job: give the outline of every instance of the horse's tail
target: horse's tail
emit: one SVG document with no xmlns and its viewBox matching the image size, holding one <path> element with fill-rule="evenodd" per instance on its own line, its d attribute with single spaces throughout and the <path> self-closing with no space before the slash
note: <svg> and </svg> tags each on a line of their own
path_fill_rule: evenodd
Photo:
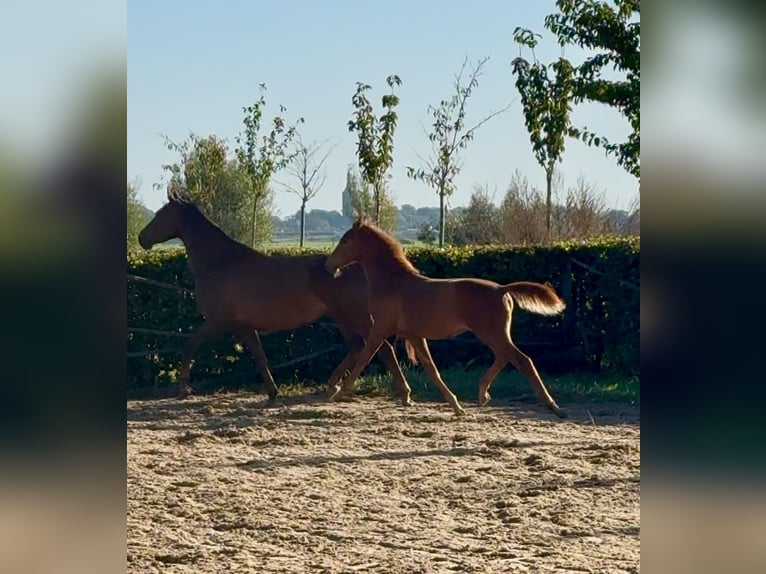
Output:
<svg viewBox="0 0 766 574">
<path fill-rule="evenodd" d="M 523 281 L 500 286 L 503 291 L 510 294 L 519 307 L 531 312 L 544 315 L 554 315 L 558 314 L 564 310 L 566 305 L 549 283 L 544 284 L 532 282 Z"/>
<path fill-rule="evenodd" d="M 410 361 L 413 365 L 417 365 L 419 363 L 416 352 L 414 347 L 409 340 L 405 340 L 405 347 L 407 355 Z"/>
</svg>

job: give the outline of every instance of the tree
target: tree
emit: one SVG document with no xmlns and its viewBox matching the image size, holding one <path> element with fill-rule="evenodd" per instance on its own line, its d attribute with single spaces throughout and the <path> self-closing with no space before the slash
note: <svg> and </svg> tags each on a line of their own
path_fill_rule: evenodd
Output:
<svg viewBox="0 0 766 574">
<path fill-rule="evenodd" d="M 585 238 L 607 233 L 609 229 L 606 218 L 607 211 L 604 191 L 598 192 L 593 185 L 587 182 L 584 177 L 579 177 L 575 187 L 568 187 L 563 203 L 557 213 L 557 229 L 559 238 L 564 239 Z"/>
<path fill-rule="evenodd" d="M 364 182 L 357 169 L 350 165 L 347 170 L 346 186 L 343 191 L 342 212 L 345 217 L 352 220 L 359 216 L 371 216 L 374 210 L 373 200 L 371 190 Z"/>
<path fill-rule="evenodd" d="M 488 57 L 477 62 L 469 71 L 467 80 L 463 82 L 463 76 L 469 61 L 465 59 L 454 81 L 454 92 L 449 100 L 442 100 L 438 107 L 429 106 L 428 111 L 433 117 L 433 130 L 428 136 L 433 148 L 429 158 L 421 160 L 424 167 L 419 168 L 407 167 L 408 177 L 425 182 L 437 192 L 440 202 L 440 210 L 438 238 L 440 247 L 444 245 L 445 235 L 445 198 L 451 196 L 455 190 L 454 178 L 460 173 L 461 167 L 459 152 L 465 149 L 474 136 L 477 129 L 494 117 L 508 110 L 510 104 L 502 109 L 491 113 L 471 127 L 466 129 L 465 119 L 467 102 L 478 83 L 482 68 L 489 59 Z"/>
<path fill-rule="evenodd" d="M 293 193 L 301 199 L 300 216 L 300 248 L 304 247 L 306 224 L 305 226 L 306 204 L 319 192 L 325 181 L 326 175 L 323 167 L 330 154 L 337 145 L 330 148 L 320 158 L 319 154 L 324 143 L 320 144 L 314 142 L 306 146 L 298 136 L 298 147 L 295 155 L 287 167 L 288 173 L 295 183 L 283 185 L 288 192 Z"/>
<path fill-rule="evenodd" d="M 467 205 L 455 222 L 455 228 L 453 232 L 453 240 L 457 245 L 490 244 L 499 242 L 501 237 L 499 213 L 486 186 L 476 185 Z"/>
<path fill-rule="evenodd" d="M 396 218 L 385 221 L 382 217 L 386 199 L 388 173 L 393 162 L 393 138 L 398 118 L 395 109 L 400 100 L 394 93 L 394 87 L 402 84 L 398 75 L 391 75 L 386 78 L 387 85 L 391 88 L 391 92 L 382 96 L 381 103 L 386 112 L 379 117 L 375 116 L 373 108 L 366 95 L 372 86 L 357 81 L 357 89 L 351 101 L 355 109 L 353 119 L 348 122 L 348 131 L 357 132 L 357 148 L 356 153 L 360 170 L 364 183 L 372 188 L 373 203 L 374 207 L 373 218 L 377 224 L 391 232 L 396 222 Z"/>
<path fill-rule="evenodd" d="M 244 129 L 236 139 L 238 145 L 236 152 L 240 168 L 245 174 L 251 207 L 251 230 L 250 243 L 253 247 L 271 233 L 272 224 L 271 211 L 273 207 L 273 193 L 270 184 L 273 176 L 291 162 L 297 152 L 290 152 L 290 145 L 298 133 L 295 125 L 288 127 L 282 116 L 278 115 L 273 118 L 271 131 L 267 135 L 260 136 L 263 109 L 266 104 L 265 97 L 266 85 L 260 84 L 261 95 L 252 105 L 243 107 L 244 117 L 243 121 Z M 279 105 L 280 115 L 287 111 L 284 106 Z M 303 118 L 298 118 L 297 124 L 303 123 Z"/>
<path fill-rule="evenodd" d="M 418 229 L 417 240 L 425 243 L 432 244 L 436 242 L 438 237 L 438 231 L 431 223 L 427 222 L 423 222 Z"/>
<path fill-rule="evenodd" d="M 613 7 L 606 2 L 595 0 L 557 0 L 558 13 L 548 15 L 545 19 L 545 27 L 556 35 L 560 45 L 573 44 L 596 52 L 575 69 L 575 82 L 573 94 L 575 102 L 588 101 L 600 103 L 616 108 L 629 121 L 632 131 L 625 143 L 613 143 L 585 128 L 575 128 L 572 133 L 588 144 L 602 147 L 607 154 L 616 156 L 618 163 L 636 178 L 640 177 L 640 0 L 612 0 Z M 603 72 L 610 69 L 625 73 L 624 80 L 604 79 Z"/>
<path fill-rule="evenodd" d="M 191 132 L 185 141 L 178 143 L 163 135 L 168 149 L 179 154 L 180 161 L 162 167 L 171 175 L 167 185 L 169 190 L 192 201 L 231 237 L 243 242 L 247 242 L 250 220 L 244 214 L 249 204 L 247 183 L 236 159 L 230 158 L 226 141 L 213 135 L 202 138 Z M 156 183 L 155 188 L 161 185 Z"/>
<path fill-rule="evenodd" d="M 543 242 L 546 234 L 546 204 L 541 192 L 531 186 L 527 178 L 519 170 L 515 170 L 499 208 L 501 238 L 504 243 L 519 245 L 531 245 Z"/>
<path fill-rule="evenodd" d="M 361 174 L 353 166 L 349 166 L 347 173 L 347 179 L 343 194 L 343 215 L 352 220 L 359 216 L 365 216 L 373 218 L 376 210 L 375 199 L 372 189 L 364 180 Z M 391 230 L 396 228 L 397 210 L 390 195 L 386 193 L 377 197 L 381 203 L 378 207 L 380 215 L 379 223 L 384 229 Z"/>
<path fill-rule="evenodd" d="M 546 177 L 546 239 L 550 243 L 552 235 L 552 176 L 557 163 L 560 162 L 565 148 L 565 137 L 571 134 L 570 114 L 574 77 L 574 71 L 570 62 L 562 57 L 550 65 L 543 64 L 537 60 L 534 51 L 539 35 L 533 33 L 529 30 L 516 27 L 514 31 L 514 40 L 520 45 L 520 51 L 525 46 L 532 50 L 533 62 L 529 62 L 520 55 L 512 61 L 512 71 L 516 78 L 516 86 L 520 94 L 525 121 L 536 160 L 545 171 Z"/>
<path fill-rule="evenodd" d="M 138 244 L 138 235 L 147 222 L 147 209 L 138 197 L 137 191 L 138 185 L 138 181 L 127 182 L 127 245 L 128 249 L 136 248 Z"/>
</svg>

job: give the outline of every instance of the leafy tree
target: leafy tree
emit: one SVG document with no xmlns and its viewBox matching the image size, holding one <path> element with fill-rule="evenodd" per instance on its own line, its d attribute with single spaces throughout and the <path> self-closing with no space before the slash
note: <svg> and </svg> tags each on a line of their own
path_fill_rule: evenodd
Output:
<svg viewBox="0 0 766 574">
<path fill-rule="evenodd" d="M 501 237 L 499 211 L 493 202 L 492 198 L 486 186 L 476 185 L 467 206 L 457 215 L 453 235 L 453 242 L 459 245 L 484 244 L 498 243 Z"/>
<path fill-rule="evenodd" d="M 343 191 L 343 215 L 349 219 L 354 219 L 358 216 L 363 215 L 373 218 L 376 210 L 375 199 L 371 186 L 366 183 L 358 170 L 351 166 L 347 170 L 346 186 Z M 380 216 L 378 222 L 384 229 L 391 230 L 396 228 L 397 210 L 389 194 L 378 195 Z"/>
<path fill-rule="evenodd" d="M 546 238 L 549 243 L 552 238 L 552 178 L 556 164 L 560 162 L 565 148 L 565 139 L 571 132 L 570 116 L 572 96 L 574 85 L 574 69 L 569 61 L 562 57 L 550 65 L 539 62 L 534 52 L 539 36 L 526 29 L 516 28 L 514 32 L 514 40 L 519 44 L 520 50 L 525 46 L 531 50 L 533 58 L 531 63 L 520 55 L 512 61 L 512 71 L 516 78 L 516 86 L 520 94 L 525 121 L 536 160 L 545 171 L 546 177 Z"/>
<path fill-rule="evenodd" d="M 417 239 L 422 242 L 432 244 L 436 242 L 438 238 L 438 231 L 431 223 L 425 222 L 420 225 L 418 232 Z"/>
<path fill-rule="evenodd" d="M 179 153 L 180 161 L 162 167 L 172 175 L 167 185 L 171 190 L 195 202 L 205 214 L 218 224 L 228 235 L 242 242 L 247 242 L 251 220 L 244 215 L 250 203 L 247 182 L 236 159 L 229 158 L 228 144 L 224 140 L 212 135 L 202 138 L 191 132 L 186 140 L 177 143 L 164 136 L 167 149 Z"/>
<path fill-rule="evenodd" d="M 576 68 L 573 94 L 575 102 L 587 101 L 601 103 L 616 108 L 629 121 L 632 131 L 625 143 L 614 143 L 590 131 L 587 127 L 574 129 L 572 134 L 588 144 L 602 147 L 607 154 L 616 156 L 618 163 L 636 178 L 640 177 L 640 0 L 612 0 L 608 2 L 593 0 L 557 0 L 556 5 L 559 11 L 545 17 L 545 27 L 555 34 L 561 45 L 571 44 L 597 52 Z M 604 70 L 615 70 L 625 74 L 624 79 L 604 79 Z"/>
<path fill-rule="evenodd" d="M 138 245 L 138 235 L 147 222 L 147 215 L 148 211 L 139 198 L 137 193 L 138 181 L 133 182 L 127 182 L 127 245 L 128 249 L 135 249 Z"/>
<path fill-rule="evenodd" d="M 306 226 L 305 219 L 307 203 L 318 193 L 324 184 L 326 176 L 323 167 L 331 152 L 337 146 L 333 146 L 320 156 L 319 154 L 324 144 L 311 143 L 307 147 L 298 136 L 298 146 L 297 151 L 287 169 L 293 183 L 283 185 L 288 192 L 293 193 L 301 199 L 300 216 L 300 248 L 304 247 Z"/>
<path fill-rule="evenodd" d="M 265 97 L 266 85 L 260 84 L 261 96 L 251 105 L 243 108 L 244 116 L 243 123 L 244 129 L 236 139 L 238 145 L 236 152 L 240 168 L 245 175 L 251 208 L 251 232 L 250 243 L 253 247 L 271 235 L 273 224 L 270 214 L 273 207 L 273 193 L 270 184 L 274 175 L 289 164 L 296 155 L 296 151 L 290 151 L 291 144 L 297 135 L 297 127 L 287 125 L 283 117 L 279 114 L 272 119 L 270 131 L 264 135 L 260 135 L 263 110 L 266 104 Z M 280 114 L 286 113 L 286 107 L 279 105 Z M 303 123 L 303 118 L 298 118 L 297 124 Z"/>
<path fill-rule="evenodd" d="M 433 148 L 429 158 L 421 159 L 423 167 L 419 168 L 407 167 L 407 175 L 411 178 L 425 182 L 438 193 L 440 201 L 440 210 L 438 238 L 440 247 L 444 245 L 445 235 L 445 216 L 446 212 L 445 199 L 453 194 L 455 190 L 454 178 L 460 173 L 461 167 L 459 152 L 465 149 L 474 136 L 477 129 L 494 117 L 506 111 L 511 105 L 491 113 L 468 129 L 465 122 L 467 102 L 478 83 L 482 68 L 489 59 L 488 57 L 479 61 L 469 70 L 467 78 L 464 82 L 463 76 L 468 65 L 468 58 L 464 61 L 454 81 L 454 91 L 450 99 L 441 101 L 438 107 L 429 106 L 428 111 L 433 117 L 433 130 L 428 136 Z"/>
<path fill-rule="evenodd" d="M 386 78 L 387 85 L 391 88 L 391 92 L 382 96 L 381 102 L 385 112 L 378 119 L 365 93 L 370 90 L 371 86 L 357 81 L 357 89 L 351 101 L 355 109 L 353 119 L 348 122 L 349 131 L 357 133 L 357 148 L 356 153 L 360 170 L 364 183 L 372 188 L 373 205 L 374 209 L 372 213 L 374 220 L 381 226 L 391 231 L 396 223 L 396 218 L 383 218 L 383 212 L 385 208 L 389 171 L 393 162 L 393 138 L 398 118 L 395 109 L 399 103 L 399 99 L 394 92 L 394 87 L 402 84 L 398 75 L 391 75 Z"/>
</svg>

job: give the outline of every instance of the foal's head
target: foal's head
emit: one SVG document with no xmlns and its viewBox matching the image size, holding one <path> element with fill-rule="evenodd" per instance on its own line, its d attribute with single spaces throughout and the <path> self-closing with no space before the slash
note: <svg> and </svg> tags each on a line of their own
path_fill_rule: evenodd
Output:
<svg viewBox="0 0 766 574">
<path fill-rule="evenodd" d="M 337 276 L 342 268 L 359 261 L 364 252 L 365 244 L 365 235 L 369 234 L 369 229 L 367 229 L 368 221 L 366 217 L 361 217 L 356 220 L 352 226 L 341 238 L 338 244 L 330 255 L 327 257 L 325 266 L 327 271 Z"/>
<path fill-rule="evenodd" d="M 140 246 L 145 249 L 149 249 L 154 245 L 172 239 L 180 237 L 182 223 L 185 212 L 191 209 L 195 209 L 193 204 L 183 200 L 177 195 L 168 191 L 168 203 L 156 212 L 153 218 L 144 228 L 140 233 L 138 238 Z"/>
<path fill-rule="evenodd" d="M 379 266 L 392 266 L 409 271 L 417 271 L 407 259 L 401 247 L 394 238 L 390 236 L 380 229 L 366 217 L 361 217 L 355 221 L 353 225 L 342 237 L 335 249 L 326 260 L 326 269 L 337 276 L 342 268 L 358 262 L 364 265 L 366 255 L 368 261 Z"/>
</svg>

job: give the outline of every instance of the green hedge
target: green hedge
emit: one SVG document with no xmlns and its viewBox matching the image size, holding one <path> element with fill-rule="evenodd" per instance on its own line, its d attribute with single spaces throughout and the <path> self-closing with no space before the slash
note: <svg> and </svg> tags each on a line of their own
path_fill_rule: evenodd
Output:
<svg viewBox="0 0 766 574">
<path fill-rule="evenodd" d="M 560 317 L 544 317 L 519 310 L 515 311 L 512 332 L 515 341 L 545 370 L 557 372 L 586 369 L 608 370 L 634 376 L 639 373 L 639 321 L 640 239 L 603 237 L 581 242 L 567 242 L 544 248 L 510 248 L 501 246 L 448 248 L 443 249 L 418 247 L 406 249 L 408 256 L 420 271 L 431 277 L 481 277 L 504 283 L 521 280 L 550 282 L 568 303 L 567 311 Z M 191 334 L 201 322 L 192 295 L 128 280 L 128 326 Z M 185 338 L 154 334 L 128 332 L 128 353 L 149 351 L 149 356 L 128 357 L 129 391 L 173 382 Z M 192 373 L 192 381 L 214 380 L 221 386 L 247 384 L 259 379 L 256 366 L 248 352 L 231 338 L 211 343 L 198 353 Z M 275 366 L 342 343 L 342 338 L 327 318 L 292 332 L 267 334 L 262 339 L 270 363 Z M 128 273 L 192 289 L 193 283 L 184 251 L 177 249 L 135 253 L 128 257 Z M 431 342 L 431 350 L 439 367 L 479 365 L 491 363 L 491 352 L 467 333 L 456 341 Z M 341 348 L 330 353 L 274 370 L 278 382 L 293 380 L 324 382 L 346 352 Z M 298 254 L 298 248 L 274 248 L 271 253 Z M 328 253 L 317 249 L 302 252 Z M 400 361 L 404 357 L 399 346 Z"/>
</svg>

